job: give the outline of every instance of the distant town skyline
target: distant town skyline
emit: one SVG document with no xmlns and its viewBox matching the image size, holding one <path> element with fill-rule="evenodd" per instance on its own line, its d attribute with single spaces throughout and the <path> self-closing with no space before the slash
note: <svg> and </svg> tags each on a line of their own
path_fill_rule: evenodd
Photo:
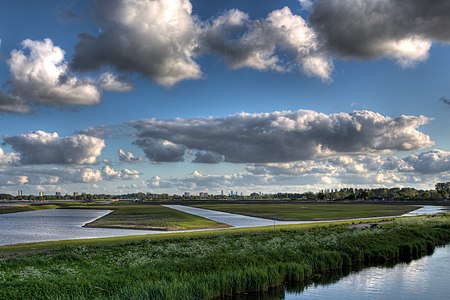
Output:
<svg viewBox="0 0 450 300">
<path fill-rule="evenodd" d="M 436 182 L 450 182 L 450 81 L 448 74 L 450 59 L 450 5 L 445 1 L 347 0 L 338 1 L 314 0 L 253 1 L 159 0 L 25 1 L 2 2 L 0 13 L 0 193 L 47 194 L 93 193 L 122 194 L 137 192 L 184 194 L 221 194 L 221 190 L 248 193 L 300 192 L 346 188 L 409 187 L 432 190 Z"/>
</svg>

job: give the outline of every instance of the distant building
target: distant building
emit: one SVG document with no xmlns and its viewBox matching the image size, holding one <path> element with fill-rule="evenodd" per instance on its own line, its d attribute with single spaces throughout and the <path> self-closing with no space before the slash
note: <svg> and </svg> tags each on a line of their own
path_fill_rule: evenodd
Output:
<svg viewBox="0 0 450 300">
<path fill-rule="evenodd" d="M 199 195 L 200 198 L 206 198 L 210 195 L 206 192 L 200 192 Z"/>
<path fill-rule="evenodd" d="M 21 190 L 18 191 L 18 196 L 23 196 L 23 191 Z"/>
<path fill-rule="evenodd" d="M 73 192 L 73 197 L 76 197 L 80 194 L 78 192 Z"/>
<path fill-rule="evenodd" d="M 190 197 L 191 196 L 190 192 L 184 192 L 183 197 Z"/>
<path fill-rule="evenodd" d="M 40 197 L 44 196 L 44 192 L 40 191 L 39 193 L 39 197 Z"/>
<path fill-rule="evenodd" d="M 61 192 L 57 192 L 56 191 L 55 196 L 61 196 Z"/>
<path fill-rule="evenodd" d="M 221 195 L 223 198 L 224 194 L 224 191 L 222 189 L 221 191 Z"/>
</svg>

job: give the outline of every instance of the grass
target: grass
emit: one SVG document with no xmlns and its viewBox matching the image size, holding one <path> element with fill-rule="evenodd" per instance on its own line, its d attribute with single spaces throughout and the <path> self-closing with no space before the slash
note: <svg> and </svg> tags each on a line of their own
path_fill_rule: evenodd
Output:
<svg viewBox="0 0 450 300">
<path fill-rule="evenodd" d="M 56 205 L 52 205 L 50 204 L 40 205 L 42 204 L 36 205 L 18 204 L 16 205 L 0 206 L 0 214 L 12 213 L 29 211 L 47 209 L 57 208 L 60 206 Z"/>
<path fill-rule="evenodd" d="M 155 205 L 117 205 L 113 206 L 96 206 L 96 208 L 114 209 L 115 211 L 89 224 L 88 227 L 118 228 L 141 229 L 166 230 L 201 229 L 204 228 L 219 228 L 228 227 L 228 225 L 219 223 L 208 219 L 196 216 L 161 206 Z"/>
<path fill-rule="evenodd" d="M 0 206 L 0 213 L 11 213 L 54 208 L 77 209 L 100 209 L 113 210 L 115 211 L 97 220 L 86 225 L 86 227 L 117 228 L 137 229 L 168 230 L 201 229 L 206 228 L 222 228 L 230 226 L 204 218 L 157 205 L 128 204 L 119 204 L 117 203 L 107 204 L 72 202 L 66 203 L 47 205 L 35 204 L 8 206 Z"/>
<path fill-rule="evenodd" d="M 352 221 L 343 221 L 332 223 L 282 226 L 277 229 L 261 228 L 232 229 L 209 232 L 179 233 L 162 235 L 44 243 L 14 246 L 0 247 L 0 299 L 210 299 L 243 292 L 260 291 L 291 281 L 299 282 L 328 273 L 363 264 L 367 265 L 413 258 L 433 251 L 435 245 L 450 242 L 450 215 L 434 216 L 396 219 L 375 229 L 348 228 Z"/>
<path fill-rule="evenodd" d="M 418 208 L 410 205 L 395 205 L 373 204 L 203 204 L 192 206 L 202 208 L 264 218 L 282 220 L 329 220 L 351 218 L 377 217 L 392 216 L 396 216 L 404 214 Z"/>
</svg>

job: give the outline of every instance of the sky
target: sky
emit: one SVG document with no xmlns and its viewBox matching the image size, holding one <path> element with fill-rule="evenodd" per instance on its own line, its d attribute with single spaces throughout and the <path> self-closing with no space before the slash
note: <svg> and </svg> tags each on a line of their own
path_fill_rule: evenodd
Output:
<svg viewBox="0 0 450 300">
<path fill-rule="evenodd" d="M 207 192 L 213 194 L 236 192 L 246 194 L 257 192 L 269 193 L 318 191 L 322 189 L 401 187 L 433 189 L 436 182 L 450 182 L 450 80 L 448 73 L 450 62 L 450 2 L 443 0 L 434 1 L 432 6 L 425 0 L 294 0 L 290 1 L 248 0 L 233 1 L 181 0 L 69 0 L 27 1 L 2 1 L 0 14 L 0 193 L 48 194 L 77 192 L 119 194 L 141 192 L 177 194 Z"/>
</svg>

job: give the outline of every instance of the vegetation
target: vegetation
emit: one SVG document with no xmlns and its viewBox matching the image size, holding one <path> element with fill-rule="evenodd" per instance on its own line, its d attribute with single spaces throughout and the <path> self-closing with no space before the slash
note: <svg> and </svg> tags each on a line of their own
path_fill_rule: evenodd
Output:
<svg viewBox="0 0 450 300">
<path fill-rule="evenodd" d="M 31 211 L 36 210 L 47 209 L 56 208 L 60 207 L 58 205 L 46 204 L 44 205 L 20 205 L 4 206 L 0 206 L 0 214 L 12 213 L 19 212 Z"/>
<path fill-rule="evenodd" d="M 450 195 L 450 182 L 444 183 L 437 183 L 434 190 L 420 190 L 408 187 L 398 188 L 383 188 L 367 189 L 357 188 L 327 189 L 322 190 L 316 193 L 311 192 L 301 193 L 285 193 L 263 194 L 259 192 L 254 192 L 249 195 L 243 195 L 237 191 L 232 192 L 228 195 L 214 195 L 203 192 L 198 195 L 180 195 L 176 194 L 170 195 L 165 193 L 161 194 L 147 193 L 142 192 L 118 195 L 103 194 L 75 193 L 72 195 L 44 195 L 40 196 L 32 195 L 28 195 L 14 196 L 10 194 L 0 194 L 0 200 L 17 201 L 17 200 L 38 201 L 72 200 L 81 201 L 111 200 L 158 201 L 210 200 L 294 200 L 319 201 L 407 201 L 442 200 L 449 199 Z"/>
<path fill-rule="evenodd" d="M 95 203 L 69 202 L 70 203 L 51 204 L 36 204 L 5 206 L 0 206 L 0 214 L 54 208 L 79 209 L 99 209 L 114 210 L 113 212 L 88 224 L 87 227 L 119 228 L 138 229 L 169 230 L 198 229 L 207 228 L 220 228 L 229 227 L 228 225 L 220 223 L 201 217 L 189 214 L 157 205 L 151 205 L 135 204 L 126 202 L 122 203 L 102 204 Z"/>
<path fill-rule="evenodd" d="M 122 228 L 137 229 L 170 230 L 196 229 L 207 228 L 221 228 L 228 227 L 228 225 L 220 223 L 204 218 L 157 205 L 113 205 L 105 206 L 93 205 L 89 208 L 106 209 L 113 209 L 113 212 L 89 224 L 88 227 Z M 72 208 L 78 208 L 78 206 L 69 206 Z M 84 208 L 87 206 L 83 205 L 79 208 Z"/>
<path fill-rule="evenodd" d="M 306 220 L 329 219 L 355 218 L 372 217 L 378 217 L 402 215 L 418 208 L 410 205 L 391 205 L 369 204 L 289 204 L 283 203 L 281 204 L 210 204 L 192 205 L 196 207 L 233 213 L 265 218 L 281 220 Z"/>
<path fill-rule="evenodd" d="M 408 260 L 433 251 L 435 245 L 450 242 L 450 215 L 398 219 L 374 229 L 349 228 L 350 221 L 330 224 L 286 226 L 281 229 L 246 229 L 164 235 L 101 240 L 57 242 L 6 247 L 0 247 L 0 266 L 0 299 L 209 299 L 242 292 L 261 291 L 288 281 L 302 281 L 328 273 L 363 264 L 375 264 L 389 261 Z M 32 253 L 34 249 L 39 249 L 40 253 Z"/>
</svg>

